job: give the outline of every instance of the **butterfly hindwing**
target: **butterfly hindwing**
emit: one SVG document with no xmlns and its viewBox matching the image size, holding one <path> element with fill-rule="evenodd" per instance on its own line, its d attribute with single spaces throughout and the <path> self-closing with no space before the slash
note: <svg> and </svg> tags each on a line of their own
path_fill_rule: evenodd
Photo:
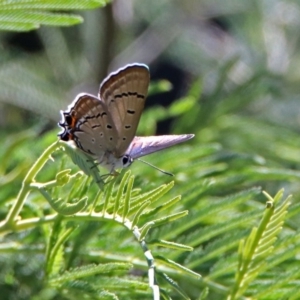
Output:
<svg viewBox="0 0 300 300">
<path fill-rule="evenodd" d="M 73 139 L 77 146 L 85 152 L 94 156 L 101 160 L 101 156 L 104 155 L 105 151 L 114 151 L 116 146 L 117 138 L 117 132 L 113 121 L 109 113 L 105 104 L 97 98 L 88 94 L 79 94 L 72 104 L 69 107 L 69 111 L 63 113 L 65 122 L 64 125 L 65 131 L 60 135 L 66 138 Z"/>
</svg>

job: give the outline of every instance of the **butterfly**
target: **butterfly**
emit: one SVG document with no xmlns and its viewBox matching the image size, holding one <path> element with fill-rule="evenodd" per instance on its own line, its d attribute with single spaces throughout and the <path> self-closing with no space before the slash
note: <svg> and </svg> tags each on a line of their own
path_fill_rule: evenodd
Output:
<svg viewBox="0 0 300 300">
<path fill-rule="evenodd" d="M 62 119 L 58 124 L 63 129 L 58 135 L 62 141 L 73 142 L 77 147 L 97 161 L 98 164 L 106 168 L 113 175 L 117 175 L 116 169 L 127 167 L 136 159 L 149 154 L 188 140 L 194 137 L 194 134 L 170 135 L 139 137 L 135 136 L 141 115 L 143 111 L 150 81 L 150 76 L 149 69 L 146 65 L 137 63 L 130 64 L 112 73 L 101 83 L 98 95 L 98 97 L 84 93 L 79 94 L 69 106 L 67 111 L 61 111 Z"/>
</svg>

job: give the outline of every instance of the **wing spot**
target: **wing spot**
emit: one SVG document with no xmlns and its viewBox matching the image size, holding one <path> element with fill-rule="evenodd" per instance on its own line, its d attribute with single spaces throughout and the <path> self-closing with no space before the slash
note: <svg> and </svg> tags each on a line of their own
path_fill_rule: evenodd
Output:
<svg viewBox="0 0 300 300">
<path fill-rule="evenodd" d="M 135 114 L 135 111 L 133 110 L 127 110 L 127 113 L 130 114 Z"/>
<path fill-rule="evenodd" d="M 131 127 L 131 125 L 125 125 L 125 129 L 130 129 Z"/>
<path fill-rule="evenodd" d="M 113 137 L 110 137 L 110 141 L 114 140 L 113 139 Z"/>
<path fill-rule="evenodd" d="M 123 137 L 123 141 L 127 140 L 126 139 L 126 137 Z"/>
<path fill-rule="evenodd" d="M 99 116 L 95 115 L 97 116 L 93 115 L 89 115 L 91 116 L 87 116 L 83 118 L 85 120 L 81 122 L 87 122 L 87 120 L 96 118 Z"/>
<path fill-rule="evenodd" d="M 106 127 L 108 129 L 112 129 L 112 126 L 109 124 L 107 124 Z"/>
</svg>

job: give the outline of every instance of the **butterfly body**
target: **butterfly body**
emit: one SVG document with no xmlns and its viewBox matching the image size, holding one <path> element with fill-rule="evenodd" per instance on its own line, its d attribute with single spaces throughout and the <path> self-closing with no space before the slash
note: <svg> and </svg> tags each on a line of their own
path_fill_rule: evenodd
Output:
<svg viewBox="0 0 300 300">
<path fill-rule="evenodd" d="M 61 112 L 62 116 L 62 120 L 59 124 L 63 130 L 59 135 L 61 140 L 69 142 L 73 142 L 76 146 L 96 160 L 100 165 L 108 169 L 111 174 L 115 173 L 115 170 L 121 168 L 128 166 L 137 158 L 171 146 L 189 139 L 195 135 L 187 135 L 140 137 L 135 136 L 137 128 L 144 106 L 147 94 L 150 78 L 148 66 L 141 64 L 132 64 L 118 70 L 107 77 L 100 86 L 98 97 L 88 94 L 79 94 L 68 108 L 67 111 Z"/>
</svg>

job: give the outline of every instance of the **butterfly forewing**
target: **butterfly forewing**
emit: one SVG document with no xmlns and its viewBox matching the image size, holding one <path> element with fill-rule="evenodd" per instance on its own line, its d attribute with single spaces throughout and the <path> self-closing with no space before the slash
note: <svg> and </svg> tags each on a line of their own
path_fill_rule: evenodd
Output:
<svg viewBox="0 0 300 300">
<path fill-rule="evenodd" d="M 186 141 L 194 137 L 194 134 L 185 134 L 183 135 L 171 135 L 157 136 L 139 137 L 135 137 L 132 142 L 126 154 L 130 155 L 131 158 L 134 159 L 165 149 L 172 146 Z"/>
<path fill-rule="evenodd" d="M 128 148 L 136 133 L 137 128 L 144 106 L 148 89 L 150 77 L 147 66 L 140 64 L 136 64 L 130 65 L 111 74 L 108 78 L 104 80 L 100 87 L 99 96 L 101 100 L 105 103 L 116 127 L 118 138 L 115 155 L 118 157 L 122 156 Z"/>
<path fill-rule="evenodd" d="M 70 133 L 71 137 L 80 149 L 88 153 L 98 157 L 100 161 L 103 154 L 104 156 L 105 151 L 114 151 L 116 146 L 117 136 L 117 132 L 112 119 L 105 104 L 97 98 L 88 94 L 81 94 L 74 100 L 74 105 L 70 107 L 70 112 L 65 113 L 65 120 L 71 124 L 66 124 L 66 130 Z"/>
</svg>

